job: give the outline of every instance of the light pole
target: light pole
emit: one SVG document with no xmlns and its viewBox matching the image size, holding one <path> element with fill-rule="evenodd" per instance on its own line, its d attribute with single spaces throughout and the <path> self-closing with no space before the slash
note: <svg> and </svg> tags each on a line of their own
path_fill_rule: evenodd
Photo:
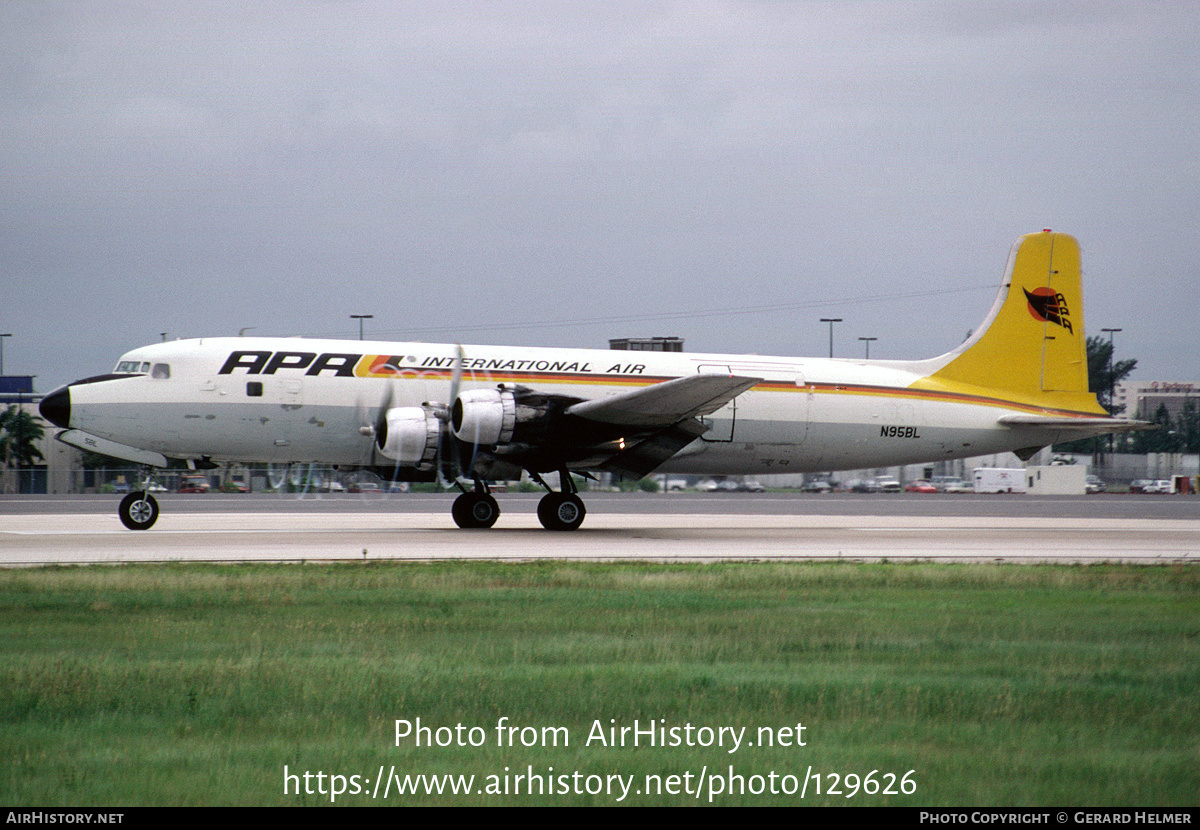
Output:
<svg viewBox="0 0 1200 830">
<path fill-rule="evenodd" d="M 865 346 L 866 350 L 865 355 L 865 359 L 869 359 L 870 342 L 874 341 L 878 339 L 877 337 L 859 337 L 858 340 L 865 342 Z"/>
<path fill-rule="evenodd" d="M 820 322 L 829 323 L 829 357 L 833 358 L 833 323 L 842 322 L 843 318 L 820 318 Z"/>
<path fill-rule="evenodd" d="M 1114 359 L 1114 334 L 1123 330 L 1120 328 L 1103 328 L 1101 331 L 1109 334 L 1110 340 L 1110 350 L 1108 371 L 1109 373 L 1109 402 L 1110 415 L 1114 405 L 1115 385 L 1115 378 L 1113 374 Z"/>
<path fill-rule="evenodd" d="M 1109 374 L 1109 399 L 1108 404 L 1109 414 L 1111 415 L 1114 409 L 1115 386 L 1114 365 L 1114 334 L 1123 330 L 1120 328 L 1103 328 L 1101 331 L 1109 334 L 1110 340 L 1110 348 L 1108 374 Z M 1114 435 L 1109 432 L 1108 439 L 1110 457 L 1114 450 Z"/>
<path fill-rule="evenodd" d="M 13 336 L 12 333 L 0 333 L 0 376 L 3 376 L 3 338 L 9 337 Z"/>
<path fill-rule="evenodd" d="M 353 314 L 349 316 L 352 319 L 356 319 L 359 321 L 360 333 L 360 341 L 363 340 L 363 321 L 366 319 L 373 319 L 374 315 L 366 314 L 368 315 L 357 315 Z"/>
</svg>

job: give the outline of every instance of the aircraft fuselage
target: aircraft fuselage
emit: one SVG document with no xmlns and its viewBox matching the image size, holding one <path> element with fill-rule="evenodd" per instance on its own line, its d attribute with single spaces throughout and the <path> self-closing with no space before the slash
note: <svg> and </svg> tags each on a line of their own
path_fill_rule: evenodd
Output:
<svg viewBox="0 0 1200 830">
<path fill-rule="evenodd" d="M 394 407 L 446 406 L 461 347 L 461 391 L 511 385 L 571 400 L 593 399 L 700 373 L 720 373 L 761 378 L 756 385 L 702 420 L 710 429 L 660 466 L 662 472 L 737 475 L 879 467 L 1000 452 L 1059 441 L 1056 430 L 1002 427 L 999 416 L 1045 410 L 980 394 L 950 394 L 911 388 L 923 376 L 922 363 L 729 355 L 267 338 L 206 338 L 149 345 L 123 355 L 118 367 L 126 373 L 70 386 L 70 426 L 101 438 L 172 457 L 251 462 L 317 462 L 350 466 L 370 463 L 372 440 L 364 431 L 385 399 Z"/>
</svg>

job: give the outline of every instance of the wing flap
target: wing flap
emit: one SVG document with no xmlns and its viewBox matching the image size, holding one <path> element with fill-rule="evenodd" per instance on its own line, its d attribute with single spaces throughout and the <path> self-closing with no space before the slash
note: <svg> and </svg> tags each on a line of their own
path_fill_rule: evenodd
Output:
<svg viewBox="0 0 1200 830">
<path fill-rule="evenodd" d="M 706 432 L 707 428 L 697 420 L 688 419 L 658 432 L 628 448 L 602 464 L 602 468 L 622 476 L 636 479 L 647 475 L 684 447 Z"/>
<path fill-rule="evenodd" d="M 644 429 L 669 427 L 687 419 L 712 413 L 746 390 L 761 382 L 761 378 L 745 377 L 723 374 L 705 373 L 666 381 L 628 392 L 577 403 L 566 409 L 567 414 L 600 423 Z"/>
</svg>

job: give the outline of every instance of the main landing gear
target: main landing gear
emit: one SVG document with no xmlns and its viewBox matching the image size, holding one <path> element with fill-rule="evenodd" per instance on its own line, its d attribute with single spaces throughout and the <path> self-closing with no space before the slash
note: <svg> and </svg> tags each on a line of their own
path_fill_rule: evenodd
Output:
<svg viewBox="0 0 1200 830">
<path fill-rule="evenodd" d="M 547 489 L 547 495 L 540 500 L 537 510 L 538 518 L 544 528 L 551 530 L 570 531 L 580 527 L 586 515 L 586 508 L 577 493 L 577 489 L 569 472 L 565 468 L 560 471 L 561 492 L 554 492 L 537 474 L 533 479 Z"/>
<path fill-rule="evenodd" d="M 492 527 L 496 522 L 500 514 L 500 510 L 495 498 L 491 495 L 486 484 L 480 480 L 476 480 L 474 491 L 465 491 L 457 497 L 452 507 L 452 516 L 458 527 L 465 529 L 484 529 Z"/>
<path fill-rule="evenodd" d="M 586 508 L 568 471 L 564 469 L 560 474 L 562 492 L 555 492 L 537 474 L 533 474 L 533 479 L 547 489 L 547 493 L 538 503 L 537 514 L 540 522 L 547 530 L 570 531 L 580 527 L 586 515 Z M 485 482 L 476 479 L 474 489 L 470 491 L 464 490 L 455 500 L 452 507 L 452 516 L 457 526 L 466 529 L 483 529 L 493 527 L 501 513 L 495 498 L 491 494 Z"/>
</svg>

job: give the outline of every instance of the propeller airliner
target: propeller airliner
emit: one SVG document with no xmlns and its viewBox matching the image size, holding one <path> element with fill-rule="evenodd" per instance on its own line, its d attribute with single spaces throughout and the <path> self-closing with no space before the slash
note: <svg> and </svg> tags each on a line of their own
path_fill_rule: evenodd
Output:
<svg viewBox="0 0 1200 830">
<path fill-rule="evenodd" d="M 198 469 L 229 462 L 320 463 L 372 470 L 390 481 L 453 481 L 461 491 L 450 512 L 459 528 L 491 528 L 501 513 L 488 483 L 528 475 L 547 490 L 537 514 L 546 529 L 574 530 L 587 512 L 570 475 L 606 472 L 637 479 L 653 472 L 711 475 L 742 475 L 885 467 L 1012 451 L 1024 458 L 1055 442 L 1139 428 L 1140 423 L 1109 417 L 1088 388 L 1078 242 L 1069 235 L 1046 231 L 1025 236 L 1014 244 L 996 300 L 987 318 L 962 345 L 936 358 L 909 361 L 834 359 L 254 337 L 189 339 L 143 346 L 121 356 L 113 372 L 68 384 L 45 397 L 39 409 L 66 444 L 154 468 L 181 462 Z M 124 497 L 118 514 L 129 529 L 147 529 L 158 519 L 157 501 L 144 489 Z M 541 476 L 558 472 L 557 492 Z"/>
</svg>

